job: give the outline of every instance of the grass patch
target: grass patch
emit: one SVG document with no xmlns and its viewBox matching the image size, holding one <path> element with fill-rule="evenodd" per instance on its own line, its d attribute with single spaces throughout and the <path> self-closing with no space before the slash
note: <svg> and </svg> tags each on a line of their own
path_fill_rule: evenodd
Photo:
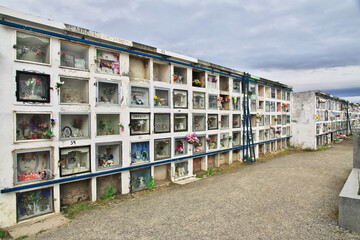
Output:
<svg viewBox="0 0 360 240">
<path fill-rule="evenodd" d="M 320 147 L 316 150 L 321 151 L 325 151 L 326 149 L 326 147 Z"/>
<path fill-rule="evenodd" d="M 81 203 L 76 203 L 72 205 L 63 207 L 62 211 L 66 217 L 71 219 L 74 218 L 75 215 L 80 213 L 84 211 L 85 210 L 92 208 L 94 205 L 93 203 L 85 202 L 79 202 Z"/>
<path fill-rule="evenodd" d="M 305 148 L 301 150 L 304 152 L 315 152 L 318 151 L 310 148 L 309 148 Z"/>
<path fill-rule="evenodd" d="M 8 231 L 6 231 L 2 229 L 0 229 L 0 239 L 11 239 L 12 238 Z"/>
<path fill-rule="evenodd" d="M 28 235 L 24 235 L 22 236 L 21 236 L 15 239 L 16 240 L 20 240 L 28 238 Z"/>
</svg>

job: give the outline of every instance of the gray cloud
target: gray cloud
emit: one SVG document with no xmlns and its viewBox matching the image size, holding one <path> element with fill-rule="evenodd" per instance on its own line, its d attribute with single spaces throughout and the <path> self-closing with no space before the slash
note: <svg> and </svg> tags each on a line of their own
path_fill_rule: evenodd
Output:
<svg viewBox="0 0 360 240">
<path fill-rule="evenodd" d="M 300 1 L 265 0 L 246 1 L 242 0 L 184 0 L 180 1 L 166 0 L 122 0 L 118 1 L 102 0 L 81 0 L 73 1 L 67 0 L 50 2 L 43 0 L 35 0 L 30 1 L 14 0 L 0 3 L 4 6 L 46 18 L 75 25 L 122 38 L 134 41 L 190 56 L 243 71 L 257 70 L 268 72 L 270 80 L 274 76 L 282 76 L 274 71 L 295 71 L 317 69 L 335 68 L 340 72 L 339 67 L 360 66 L 360 0 L 336 1 L 338 0 Z M 327 81 L 322 79 L 317 74 L 317 81 Z M 347 80 L 351 82 L 354 76 Z M 280 78 L 274 81 L 284 81 Z"/>
</svg>

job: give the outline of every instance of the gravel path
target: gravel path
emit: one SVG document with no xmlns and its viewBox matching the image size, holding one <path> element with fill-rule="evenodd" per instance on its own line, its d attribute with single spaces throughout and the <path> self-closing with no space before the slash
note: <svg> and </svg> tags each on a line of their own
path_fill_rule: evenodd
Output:
<svg viewBox="0 0 360 240">
<path fill-rule="evenodd" d="M 34 239 L 328 239 L 360 239 L 360 235 L 351 234 L 338 227 L 336 214 L 338 206 L 338 195 L 352 167 L 352 141 L 348 140 L 325 151 L 311 152 L 294 152 L 253 164 L 245 165 L 184 186 L 177 186 L 155 191 L 149 194 L 139 194 L 133 199 L 127 199 L 108 208 L 100 207 L 86 212 L 75 219 L 67 226 L 47 231 L 37 235 Z"/>
</svg>

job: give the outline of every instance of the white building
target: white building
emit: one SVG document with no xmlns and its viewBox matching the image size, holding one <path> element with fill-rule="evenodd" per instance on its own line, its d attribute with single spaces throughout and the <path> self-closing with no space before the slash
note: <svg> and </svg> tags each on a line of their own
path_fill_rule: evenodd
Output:
<svg viewBox="0 0 360 240">
<path fill-rule="evenodd" d="M 157 183 L 176 181 L 192 176 L 201 171 L 242 160 L 243 139 L 244 97 L 244 73 L 185 56 L 73 26 L 21 13 L 0 7 L 0 33 L 2 40 L 0 47 L 1 84 L 2 88 L 0 99 L 1 132 L 4 137 L 0 149 L 2 160 L 0 164 L 0 228 L 60 211 L 61 206 L 84 200 L 94 201 L 105 194 L 107 186 L 113 186 L 116 193 L 125 194 L 144 189 L 153 175 Z M 251 76 L 248 94 L 255 152 L 257 156 L 287 147 L 291 136 L 290 117 L 291 86 Z M 199 143 L 191 144 L 185 138 L 194 132 L 198 135 Z"/>
<path fill-rule="evenodd" d="M 357 104 L 350 103 L 345 100 L 320 91 L 309 91 L 305 92 L 293 93 L 292 106 L 292 124 L 293 136 L 291 140 L 293 145 L 298 147 L 316 149 L 320 146 L 329 144 L 333 141 L 338 139 L 343 136 L 350 134 L 350 124 L 355 127 L 359 121 Z M 350 115 L 352 119 L 350 121 Z"/>
</svg>

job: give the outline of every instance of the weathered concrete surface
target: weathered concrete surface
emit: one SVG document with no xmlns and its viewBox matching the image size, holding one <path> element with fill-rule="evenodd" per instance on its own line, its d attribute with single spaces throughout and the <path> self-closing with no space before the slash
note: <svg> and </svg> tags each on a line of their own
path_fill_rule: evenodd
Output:
<svg viewBox="0 0 360 240">
<path fill-rule="evenodd" d="M 292 93 L 292 103 L 291 114 L 292 118 L 291 125 L 292 137 L 290 141 L 296 147 L 316 149 L 316 137 L 315 108 L 315 99 L 316 99 L 314 91 L 307 91 L 309 92 Z"/>
<path fill-rule="evenodd" d="M 355 129 L 353 136 L 354 140 L 353 155 L 353 167 L 356 168 L 360 169 L 360 129 Z"/>
<path fill-rule="evenodd" d="M 355 232 L 360 233 L 360 195 L 358 195 L 359 187 L 359 179 L 360 169 L 353 168 L 353 169 L 348 178 L 339 196 L 339 225 L 347 229 Z"/>
<path fill-rule="evenodd" d="M 61 214 L 53 214 L 53 215 L 45 217 L 45 215 L 43 220 L 34 221 L 30 220 L 27 222 L 15 225 L 7 229 L 6 229 L 10 234 L 13 238 L 19 238 L 25 236 L 29 236 L 34 235 L 42 231 L 45 231 L 49 229 L 54 229 L 70 222 L 68 218 L 66 218 Z"/>
<path fill-rule="evenodd" d="M 336 215 L 339 193 L 352 168 L 352 141 L 345 141 L 325 151 L 309 152 L 296 152 L 253 164 L 247 164 L 227 172 L 210 177 L 187 185 L 171 187 L 167 189 L 154 191 L 149 194 L 138 194 L 136 198 L 117 202 L 112 206 L 107 208 L 103 207 L 88 211 L 74 220 L 65 227 L 50 230 L 28 239 L 327 239 L 360 239 L 359 235 L 351 234 L 338 227 Z"/>
</svg>

